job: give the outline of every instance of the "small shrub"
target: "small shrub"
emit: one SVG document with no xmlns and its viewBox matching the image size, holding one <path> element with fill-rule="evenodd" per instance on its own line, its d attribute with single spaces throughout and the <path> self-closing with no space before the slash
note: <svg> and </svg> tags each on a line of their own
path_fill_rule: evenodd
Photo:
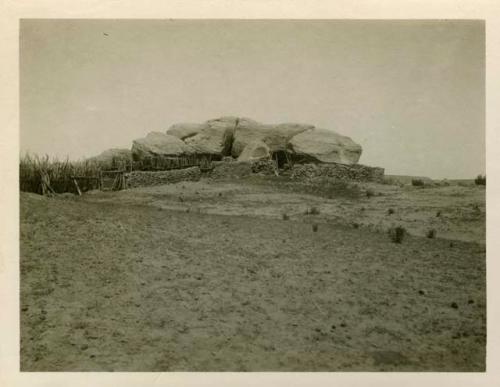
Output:
<svg viewBox="0 0 500 387">
<path fill-rule="evenodd" d="M 423 187 L 424 185 L 424 184 L 423 180 L 419 179 L 412 179 L 412 186 Z"/>
<path fill-rule="evenodd" d="M 352 224 L 353 228 L 358 229 L 360 226 L 360 224 L 355 222 L 355 223 Z"/>
<path fill-rule="evenodd" d="M 373 197 L 375 195 L 375 191 L 372 189 L 367 189 L 366 192 L 366 196 L 369 198 Z"/>
<path fill-rule="evenodd" d="M 436 235 L 436 230 L 434 229 L 430 229 L 429 231 L 428 229 L 427 235 L 426 233 L 427 238 L 432 239 L 434 239 Z"/>
<path fill-rule="evenodd" d="M 306 210 L 305 215 L 316 215 L 320 214 L 320 212 L 317 208 L 313 206 L 313 207 L 310 208 Z"/>
<path fill-rule="evenodd" d="M 441 211 L 437 211 L 436 213 L 436 217 L 440 217 L 442 213 Z"/>
<path fill-rule="evenodd" d="M 389 208 L 387 212 L 388 215 L 391 215 L 395 213 L 394 209 L 393 208 Z"/>
<path fill-rule="evenodd" d="M 476 185 L 480 185 L 485 186 L 486 184 L 486 175 L 482 176 L 483 175 L 478 175 L 474 181 Z"/>
<path fill-rule="evenodd" d="M 313 232 L 317 232 L 318 230 L 318 224 L 313 224 L 312 227 Z"/>
<path fill-rule="evenodd" d="M 392 241 L 392 242 L 400 244 L 403 240 L 405 235 L 406 235 L 406 230 L 405 228 L 401 226 L 396 226 L 398 227 L 391 228 L 389 231 L 389 235 Z"/>
<path fill-rule="evenodd" d="M 289 218 L 288 214 L 284 213 L 282 215 L 282 219 L 285 220 L 289 220 Z"/>
<path fill-rule="evenodd" d="M 350 184 L 345 181 L 335 179 L 326 177 L 319 178 L 315 178 L 305 183 L 296 182 L 290 187 L 296 192 L 305 193 L 332 199 L 339 197 L 351 199 L 355 200 L 361 196 L 361 190 L 357 184 Z"/>
</svg>

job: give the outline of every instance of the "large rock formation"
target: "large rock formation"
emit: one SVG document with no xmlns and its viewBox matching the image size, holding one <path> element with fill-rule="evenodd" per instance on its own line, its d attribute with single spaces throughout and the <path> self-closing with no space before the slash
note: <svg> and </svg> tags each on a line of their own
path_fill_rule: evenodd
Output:
<svg viewBox="0 0 500 387">
<path fill-rule="evenodd" d="M 315 128 L 303 132 L 293 137 L 289 143 L 289 149 L 297 160 L 302 159 L 305 161 L 311 161 L 329 163 L 356 164 L 360 158 L 362 150 L 361 146 L 357 144 L 350 138 L 329 130 L 323 129 Z"/>
<path fill-rule="evenodd" d="M 329 130 L 316 128 L 312 125 L 291 123 L 272 125 L 263 124 L 247 118 L 227 117 L 223 117 L 198 124 L 188 123 L 172 125 L 165 134 L 157 132 L 152 132 L 145 137 L 134 141 L 132 152 L 136 160 L 142 157 L 158 155 L 177 156 L 193 154 L 216 156 L 212 159 L 221 159 L 228 156 L 244 161 L 264 159 L 271 157 L 281 165 L 290 160 L 298 162 L 356 164 L 361 156 L 362 148 L 351 139 Z"/>
<path fill-rule="evenodd" d="M 124 163 L 128 164 L 132 159 L 132 153 L 130 149 L 113 148 L 104 151 L 97 156 L 89 158 L 88 161 L 97 163 L 101 166 L 105 168 L 112 168 L 117 165 Z"/>
<path fill-rule="evenodd" d="M 159 132 L 150 132 L 146 137 L 134 140 L 132 147 L 132 155 L 135 160 L 139 160 L 146 157 L 163 156 L 179 156 L 193 154 L 194 150 L 180 139 L 177 137 Z"/>
<path fill-rule="evenodd" d="M 184 140 L 197 134 L 208 125 L 204 124 L 192 123 L 179 123 L 171 126 L 166 132 L 169 135 L 175 136 L 182 140 Z"/>
<path fill-rule="evenodd" d="M 293 124 L 265 125 L 249 119 L 243 118 L 239 120 L 235 130 L 232 152 L 233 157 L 238 157 L 242 153 L 246 146 L 257 141 L 264 142 L 269 148 L 271 152 L 282 151 L 286 150 L 288 141 L 294 136 L 306 130 L 313 128 L 315 127 L 311 125 Z"/>
<path fill-rule="evenodd" d="M 245 147 L 238 157 L 238 161 L 252 161 L 266 159 L 271 159 L 271 154 L 270 149 L 265 142 L 260 140 L 256 140 L 245 146 Z"/>
<path fill-rule="evenodd" d="M 210 120 L 203 124 L 197 134 L 186 138 L 185 143 L 192 147 L 196 153 L 203 154 L 207 154 L 219 156 L 226 156 L 231 154 L 231 150 L 235 128 L 239 119 L 235 117 L 223 117 L 216 119 Z"/>
</svg>

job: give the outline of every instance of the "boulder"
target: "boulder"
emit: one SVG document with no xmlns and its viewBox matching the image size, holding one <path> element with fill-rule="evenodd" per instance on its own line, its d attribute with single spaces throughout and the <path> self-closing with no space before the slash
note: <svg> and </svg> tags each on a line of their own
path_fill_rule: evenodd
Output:
<svg viewBox="0 0 500 387">
<path fill-rule="evenodd" d="M 159 132 L 150 132 L 146 137 L 134 140 L 132 147 L 132 154 L 135 160 L 139 160 L 145 157 L 151 157 L 160 155 L 165 156 L 179 156 L 193 154 L 193 149 L 177 137 Z"/>
<path fill-rule="evenodd" d="M 352 164 L 356 164 L 361 156 L 362 150 L 361 146 L 348 137 L 339 134 L 333 131 L 319 128 L 314 128 L 302 132 L 292 137 L 289 143 L 289 149 L 292 153 L 295 159 L 301 159 L 307 161 L 330 163 Z"/>
<path fill-rule="evenodd" d="M 270 159 L 271 154 L 270 149 L 267 144 L 260 140 L 257 140 L 252 142 L 245 146 L 245 147 L 238 157 L 238 161 L 252 161 L 266 159 Z"/>
<path fill-rule="evenodd" d="M 98 163 L 101 167 L 110 168 L 117 166 L 124 163 L 129 163 L 132 159 L 132 153 L 130 149 L 113 148 L 104 151 L 97 156 L 89 158 L 88 161 Z"/>
<path fill-rule="evenodd" d="M 174 136 L 182 140 L 184 140 L 197 134 L 204 128 L 206 127 L 206 124 L 190 123 L 179 123 L 171 126 L 166 132 L 166 134 Z"/>
<path fill-rule="evenodd" d="M 238 119 L 235 117 L 221 117 L 221 118 L 210 120 L 202 124 L 202 128 L 196 135 L 186 138 L 185 143 L 194 149 L 195 153 L 216 155 L 221 157 L 230 155 L 234 132 Z"/>
<path fill-rule="evenodd" d="M 288 141 L 294 136 L 306 130 L 314 128 L 312 125 L 308 125 L 288 123 L 276 125 L 267 125 L 245 118 L 243 118 L 239 120 L 235 130 L 232 152 L 233 157 L 239 157 L 248 144 L 258 141 L 262 141 L 268 146 L 271 152 L 275 152 L 281 150 L 286 150 Z"/>
</svg>

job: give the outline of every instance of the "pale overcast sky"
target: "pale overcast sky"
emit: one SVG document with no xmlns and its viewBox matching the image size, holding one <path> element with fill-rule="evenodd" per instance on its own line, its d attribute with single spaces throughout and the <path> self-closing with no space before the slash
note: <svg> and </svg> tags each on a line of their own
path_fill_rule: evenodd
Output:
<svg viewBox="0 0 500 387">
<path fill-rule="evenodd" d="M 360 163 L 385 168 L 388 174 L 422 175 L 437 178 L 470 178 L 485 171 L 485 78 L 484 24 L 480 21 L 244 21 L 101 20 L 22 20 L 20 33 L 21 85 L 21 151 L 75 159 L 94 155 L 112 147 L 130 148 L 133 139 L 154 131 L 165 131 L 171 124 L 179 122 L 199 122 L 225 115 L 248 117 L 266 123 L 295 122 L 308 123 L 350 136 L 364 148 Z"/>
</svg>

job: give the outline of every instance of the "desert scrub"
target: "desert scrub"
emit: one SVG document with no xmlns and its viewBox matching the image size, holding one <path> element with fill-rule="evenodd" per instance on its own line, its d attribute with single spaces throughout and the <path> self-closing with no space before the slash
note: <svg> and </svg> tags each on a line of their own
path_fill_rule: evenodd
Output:
<svg viewBox="0 0 500 387">
<path fill-rule="evenodd" d="M 256 185 L 272 186 L 278 190 L 302 194 L 307 194 L 331 199 L 337 197 L 352 199 L 358 199 L 361 195 L 361 191 L 357 184 L 329 177 L 316 177 L 311 179 L 306 182 L 291 179 L 290 177 L 285 175 L 275 176 L 266 176 L 252 175 L 246 178 L 246 182 Z"/>
<path fill-rule="evenodd" d="M 476 185 L 480 185 L 485 186 L 486 184 L 486 175 L 482 176 L 483 175 L 478 175 L 475 179 L 474 181 Z"/>
<path fill-rule="evenodd" d="M 313 232 L 317 232 L 318 230 L 318 224 L 313 224 L 312 226 L 312 230 Z"/>
<path fill-rule="evenodd" d="M 331 178 L 323 177 L 312 179 L 307 184 L 301 183 L 294 183 L 302 192 L 332 199 L 338 197 L 353 199 L 358 199 L 361 195 L 361 191 L 358 185 L 353 183 Z"/>
<path fill-rule="evenodd" d="M 436 231 L 435 229 L 431 229 L 429 230 L 428 230 L 426 234 L 427 238 L 432 239 L 434 239 L 436 236 Z"/>
<path fill-rule="evenodd" d="M 50 159 L 48 155 L 42 157 L 26 154 L 20 158 L 19 169 L 19 177 L 20 191 L 42 194 L 42 174 L 46 174 L 49 179 L 52 188 L 58 193 L 75 191 L 74 184 L 72 180 L 72 176 L 97 176 L 102 167 L 98 162 L 89 160 L 79 161 L 60 160 L 56 158 Z M 80 187 L 85 191 L 96 187 L 91 187 Z"/>
<path fill-rule="evenodd" d="M 403 240 L 406 234 L 407 233 L 405 228 L 401 226 L 397 226 L 389 229 L 389 236 L 392 242 L 400 244 Z"/>
<path fill-rule="evenodd" d="M 282 219 L 285 220 L 289 220 L 289 215 L 285 213 L 282 214 Z"/>
<path fill-rule="evenodd" d="M 375 191 L 372 189 L 367 189 L 366 192 L 366 196 L 369 198 L 373 197 L 374 195 L 375 197 Z"/>
<path fill-rule="evenodd" d="M 390 215 L 394 214 L 395 212 L 393 208 L 389 208 L 387 211 L 387 214 Z"/>
<path fill-rule="evenodd" d="M 424 185 L 424 184 L 423 180 L 419 179 L 412 179 L 412 186 L 421 187 L 425 186 Z"/>
<path fill-rule="evenodd" d="M 319 215 L 320 213 L 319 209 L 316 208 L 318 207 L 314 207 L 314 206 L 309 208 L 305 211 L 305 215 Z"/>
</svg>

